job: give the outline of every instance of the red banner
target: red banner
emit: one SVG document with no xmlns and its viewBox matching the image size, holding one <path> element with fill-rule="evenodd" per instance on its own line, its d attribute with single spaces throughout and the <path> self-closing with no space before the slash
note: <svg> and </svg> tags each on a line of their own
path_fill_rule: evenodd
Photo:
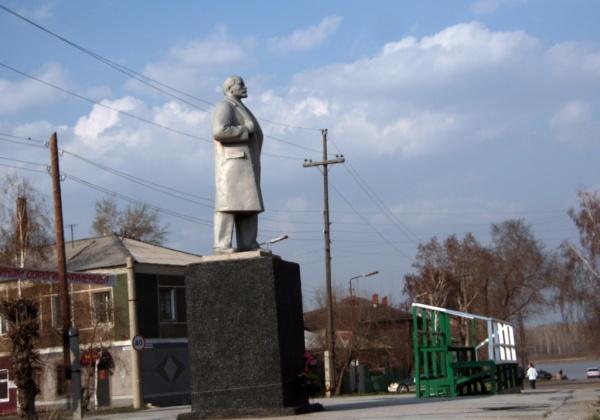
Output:
<svg viewBox="0 0 600 420">
<path fill-rule="evenodd" d="M 58 281 L 58 276 L 57 272 L 51 271 L 32 270 L 10 267 L 6 267 L 0 266 L 0 281 L 8 281 L 15 280 L 39 282 L 48 282 L 53 283 Z M 116 275 L 110 275 L 87 273 L 67 273 L 67 279 L 68 283 L 79 284 L 88 284 L 114 286 L 116 280 Z"/>
</svg>

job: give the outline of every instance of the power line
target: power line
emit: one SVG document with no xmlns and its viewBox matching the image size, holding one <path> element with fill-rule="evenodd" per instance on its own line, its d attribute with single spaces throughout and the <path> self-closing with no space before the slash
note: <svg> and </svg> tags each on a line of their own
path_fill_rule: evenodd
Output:
<svg viewBox="0 0 600 420">
<path fill-rule="evenodd" d="M 84 162 L 135 183 L 176 198 L 206 207 L 213 207 L 214 200 L 194 194 L 190 193 L 147 180 L 107 166 L 94 161 L 72 152 L 63 149 L 64 153 Z M 179 194 L 181 194 L 209 202 L 212 204 L 208 204 L 180 196 Z"/>
<path fill-rule="evenodd" d="M 0 159 L 15 162 L 38 166 L 45 167 L 48 165 L 44 163 L 43 163 L 28 161 L 10 158 L 0 156 Z"/>
<path fill-rule="evenodd" d="M 174 98 L 195 108 L 208 113 L 209 111 L 164 89 L 167 89 L 207 105 L 214 106 L 214 103 L 190 94 L 152 78 L 111 60 L 80 45 L 33 21 L 13 10 L 1 4 L 0 8 L 20 19 L 84 53 L 101 62 L 115 70 L 135 79 L 140 82 L 166 95 Z M 295 129 L 299 129 L 313 131 L 322 131 L 319 129 L 300 126 L 259 118 L 259 120 L 271 124 Z"/>
<path fill-rule="evenodd" d="M 344 166 L 346 170 L 363 191 L 383 212 L 386 217 L 406 236 L 416 244 L 420 243 L 420 239 L 413 233 L 402 223 L 398 220 L 372 188 L 368 184 L 364 178 L 360 174 L 352 165 L 351 162 L 348 162 L 348 167 Z M 338 152 L 338 153 L 342 153 L 340 149 L 332 139 L 332 143 Z"/>
<path fill-rule="evenodd" d="M 34 172 L 47 174 L 47 172 L 48 171 L 29 168 L 6 164 L 0 163 L 0 166 L 14 169 L 30 171 L 30 172 Z"/>
<path fill-rule="evenodd" d="M 174 133 L 183 136 L 203 142 L 211 143 L 212 145 L 213 140 L 202 137 L 167 126 L 129 112 L 127 111 L 121 110 L 97 101 L 85 96 L 54 84 L 39 78 L 17 69 L 0 61 L 0 66 L 12 71 L 20 75 L 57 90 L 80 99 L 87 102 L 118 113 L 119 114 Z M 275 140 L 299 149 L 317 152 L 319 150 L 313 149 L 271 136 L 265 135 L 265 137 L 269 137 Z"/>
<path fill-rule="evenodd" d="M 43 141 L 34 139 L 30 137 L 20 136 L 8 133 L 0 132 L 0 136 L 4 136 L 13 138 L 17 139 L 26 140 L 32 142 L 40 143 L 44 144 L 45 142 Z"/>
<path fill-rule="evenodd" d="M 345 167 L 347 171 L 355 180 L 359 186 L 368 196 L 372 198 L 375 203 L 392 222 L 393 224 L 397 226 L 399 230 L 415 243 L 419 243 L 420 239 L 408 229 L 408 227 L 398 220 L 372 188 L 367 184 L 365 180 L 352 165 L 351 162 L 348 162 L 348 167 Z"/>
<path fill-rule="evenodd" d="M 85 180 L 70 174 L 63 172 L 62 174 L 66 179 L 70 179 L 80 184 L 104 193 L 135 204 L 141 204 L 146 205 L 155 211 L 198 224 L 211 227 L 213 222 L 192 216 L 159 207 L 140 200 L 138 200 L 127 195 L 120 193 L 114 191 Z"/>
<path fill-rule="evenodd" d="M 0 66 L 45 85 L 62 92 L 73 96 L 90 103 L 110 110 L 137 120 L 172 132 L 184 136 L 195 139 L 200 141 L 212 143 L 212 140 L 211 140 L 175 129 L 171 127 L 163 125 L 131 113 L 127 111 L 120 110 L 87 97 L 56 85 L 19 70 L 0 61 Z"/>
<path fill-rule="evenodd" d="M 9 139 L 4 138 L 0 137 L 0 141 L 1 141 L 14 144 L 23 145 L 31 147 L 41 148 L 45 148 L 45 146 L 43 145 L 30 143 L 22 141 Z"/>
<path fill-rule="evenodd" d="M 389 240 L 366 219 L 363 215 L 359 213 L 345 196 L 337 189 L 333 183 L 331 183 L 331 186 L 334 190 L 340 197 L 355 213 L 364 223 L 368 226 L 385 242 L 397 252 L 404 257 L 410 260 L 411 258 L 409 257 L 398 248 L 397 249 L 396 245 Z"/>
</svg>

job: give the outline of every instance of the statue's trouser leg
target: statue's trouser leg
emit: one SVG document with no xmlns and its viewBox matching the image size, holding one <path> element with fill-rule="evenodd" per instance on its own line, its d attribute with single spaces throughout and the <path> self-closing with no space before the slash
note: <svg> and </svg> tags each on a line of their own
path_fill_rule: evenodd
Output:
<svg viewBox="0 0 600 420">
<path fill-rule="evenodd" d="M 258 213 L 251 213 L 249 214 L 238 214 L 235 221 L 236 227 L 236 231 L 237 249 L 240 251 L 245 251 L 258 249 L 259 245 L 257 241 L 258 223 Z"/>
<path fill-rule="evenodd" d="M 214 249 L 215 253 L 222 252 L 232 251 L 232 237 L 235 218 L 233 213 L 229 213 L 216 211 L 214 215 Z"/>
</svg>

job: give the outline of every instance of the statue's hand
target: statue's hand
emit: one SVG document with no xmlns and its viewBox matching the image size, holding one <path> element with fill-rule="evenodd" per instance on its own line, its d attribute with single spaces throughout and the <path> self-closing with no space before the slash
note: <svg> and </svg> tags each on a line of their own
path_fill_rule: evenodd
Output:
<svg viewBox="0 0 600 420">
<path fill-rule="evenodd" d="M 255 128 L 254 124 L 252 120 L 249 119 L 245 121 L 245 125 L 249 133 L 249 134 L 253 134 L 255 130 Z"/>
</svg>

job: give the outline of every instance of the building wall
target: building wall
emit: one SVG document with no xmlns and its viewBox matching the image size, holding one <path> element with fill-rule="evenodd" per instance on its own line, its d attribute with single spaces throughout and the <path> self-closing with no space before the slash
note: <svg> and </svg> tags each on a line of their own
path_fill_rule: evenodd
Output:
<svg viewBox="0 0 600 420">
<path fill-rule="evenodd" d="M 58 348 L 42 349 L 41 359 L 42 369 L 39 378 L 40 393 L 37 397 L 36 404 L 41 407 L 65 407 L 67 403 L 67 396 L 70 392 L 70 388 L 62 387 L 63 382 L 58 376 L 62 367 L 63 358 L 62 349 Z M 118 342 L 106 348 L 112 358 L 114 365 L 109 374 L 110 406 L 128 406 L 132 404 L 131 363 L 131 346 L 129 342 Z M 82 387 L 95 389 L 95 375 L 93 367 L 82 366 Z M 91 409 L 94 402 L 90 402 Z"/>
<path fill-rule="evenodd" d="M 147 274 L 142 274 L 136 273 L 137 312 L 138 318 L 138 333 L 147 339 L 162 338 L 183 338 L 187 337 L 187 324 L 185 302 L 185 281 L 183 275 Z M 172 290 L 176 291 L 173 297 L 173 319 L 165 319 L 163 314 L 161 314 L 161 290 Z"/>
<path fill-rule="evenodd" d="M 189 404 L 191 400 L 191 393 L 188 346 L 187 339 L 175 340 L 171 339 L 147 340 L 147 348 L 141 352 L 141 375 L 143 399 L 144 403 L 149 403 L 160 406 Z"/>
<path fill-rule="evenodd" d="M 12 381 L 13 379 L 10 370 L 11 364 L 9 355 L 0 356 L 0 370 L 7 374 L 7 398 L 0 399 L 0 416 L 15 413 L 17 408 L 17 398 L 16 387 Z"/>
<path fill-rule="evenodd" d="M 136 273 L 138 334 L 146 339 L 147 347 L 141 351 L 141 382 L 144 403 L 152 403 L 161 406 L 190 403 L 190 385 L 186 314 L 183 275 Z M 127 276 L 122 269 L 110 270 L 118 277 L 114 286 L 79 284 L 70 285 L 72 318 L 79 330 L 82 353 L 91 346 L 97 347 L 101 345 L 109 351 L 115 364 L 110 374 L 110 406 L 126 406 L 132 404 L 132 386 L 131 341 L 129 326 Z M 40 350 L 42 365 L 37 379 L 41 391 L 36 400 L 40 407 L 64 407 L 67 402 L 68 389 L 59 390 L 62 380 L 58 377 L 62 363 L 62 328 L 53 321 L 53 298 L 58 295 L 58 285 L 54 283 L 22 282 L 22 295 L 39 301 L 40 308 L 40 337 L 36 346 Z M 111 292 L 112 302 L 112 322 L 99 324 L 93 320 L 93 293 Z M 173 319 L 160 318 L 160 289 L 174 289 L 173 302 Z M 9 353 L 11 345 L 7 337 L 0 335 L 0 370 L 3 365 L 10 366 Z M 17 297 L 17 282 L 1 282 L 0 287 L 0 299 Z M 0 414 L 3 409 L 10 411 L 16 409 L 15 392 L 13 388 L 10 404 L 0 402 Z M 88 386 L 87 376 L 89 368 L 82 367 L 82 387 Z"/>
</svg>

